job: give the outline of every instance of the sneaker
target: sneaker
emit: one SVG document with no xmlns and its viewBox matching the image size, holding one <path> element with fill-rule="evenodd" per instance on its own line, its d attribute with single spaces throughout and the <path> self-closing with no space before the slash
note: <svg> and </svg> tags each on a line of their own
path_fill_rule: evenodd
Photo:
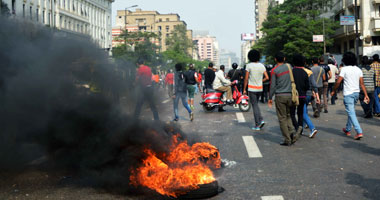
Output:
<svg viewBox="0 0 380 200">
<path fill-rule="evenodd" d="M 194 117 L 194 113 L 192 111 L 189 115 L 190 117 L 190 121 L 193 121 Z"/>
<path fill-rule="evenodd" d="M 178 118 L 174 118 L 173 120 L 174 122 L 178 121 Z"/>
<path fill-rule="evenodd" d="M 256 126 L 257 127 L 253 127 L 252 130 L 256 131 L 260 131 L 261 130 L 260 127 Z"/>
<path fill-rule="evenodd" d="M 324 113 L 328 113 L 328 110 L 324 110 Z"/>
<path fill-rule="evenodd" d="M 263 128 L 263 127 L 265 124 L 264 120 L 263 122 L 262 120 L 258 126 L 260 129 Z"/>
<path fill-rule="evenodd" d="M 310 132 L 312 133 L 310 134 L 309 138 L 314 138 L 318 131 L 319 130 L 314 129 Z"/>
<path fill-rule="evenodd" d="M 347 131 L 346 128 L 343 128 L 342 131 L 347 135 L 345 136 L 350 136 L 351 135 L 350 131 Z"/>
<path fill-rule="evenodd" d="M 359 140 L 364 136 L 362 135 L 364 134 L 361 133 L 357 134 L 354 138 L 355 140 Z"/>
</svg>

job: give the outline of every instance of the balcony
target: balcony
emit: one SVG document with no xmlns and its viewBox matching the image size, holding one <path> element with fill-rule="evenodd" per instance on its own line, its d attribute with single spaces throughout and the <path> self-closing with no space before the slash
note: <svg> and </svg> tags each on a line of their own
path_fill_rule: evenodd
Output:
<svg viewBox="0 0 380 200">
<path fill-rule="evenodd" d="M 380 32 L 380 18 L 372 18 L 371 20 L 372 26 L 372 30 L 375 32 Z"/>
<path fill-rule="evenodd" d="M 380 4 L 380 0 L 372 0 L 372 3 L 375 4 Z"/>
<path fill-rule="evenodd" d="M 353 8 L 355 5 L 355 0 L 346 0 L 346 5 L 345 3 L 346 7 L 347 8 Z M 357 0 L 357 6 L 360 6 L 360 0 Z"/>
<path fill-rule="evenodd" d="M 356 25 L 352 25 L 354 26 L 346 26 L 347 30 L 347 35 L 355 34 L 356 29 Z M 361 23 L 359 19 L 358 22 L 358 32 L 361 33 Z"/>
</svg>

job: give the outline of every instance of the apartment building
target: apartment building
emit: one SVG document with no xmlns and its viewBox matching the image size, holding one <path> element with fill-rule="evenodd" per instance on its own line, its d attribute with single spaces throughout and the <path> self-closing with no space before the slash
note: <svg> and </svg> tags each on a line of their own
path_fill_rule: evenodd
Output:
<svg viewBox="0 0 380 200">
<path fill-rule="evenodd" d="M 359 55 L 361 56 L 365 55 L 369 56 L 376 53 L 380 54 L 380 0 L 357 0 L 358 11 L 358 28 L 360 40 L 359 45 Z M 329 49 L 331 53 L 336 53 L 341 54 L 348 51 L 355 52 L 356 43 L 355 41 L 356 37 L 355 26 L 340 26 L 336 31 L 331 37 L 335 40 L 333 48 Z M 341 16 L 354 16 L 355 0 L 334 0 L 333 5 L 329 11 L 329 13 L 335 21 L 339 21 Z"/>
<path fill-rule="evenodd" d="M 116 21 L 116 25 L 113 29 L 115 40 L 117 36 L 117 30 L 140 31 L 153 32 L 159 35 L 160 39 L 156 41 L 160 46 L 162 52 L 167 50 L 166 40 L 170 35 L 174 29 L 174 27 L 178 25 L 182 25 L 187 26 L 186 22 L 181 20 L 179 14 L 161 14 L 156 11 L 144 11 L 140 9 L 136 9 L 136 11 L 122 10 L 117 11 Z M 192 41 L 192 30 L 187 30 L 187 37 Z M 189 52 L 191 56 L 194 53 Z M 114 42 L 114 44 L 118 44 L 118 42 Z"/>
<path fill-rule="evenodd" d="M 207 35 L 207 36 L 196 35 L 193 39 L 197 45 L 198 52 L 200 60 L 207 60 L 212 62 L 216 65 L 219 65 L 219 46 L 218 42 L 215 37 Z"/>
<path fill-rule="evenodd" d="M 111 18 L 113 0 L 3 0 L 7 5 L 13 16 L 33 21 L 37 23 L 41 23 L 49 27 L 57 29 L 69 33 L 83 35 L 91 37 L 94 42 L 101 48 L 111 48 L 112 42 L 111 31 L 112 27 Z"/>
</svg>

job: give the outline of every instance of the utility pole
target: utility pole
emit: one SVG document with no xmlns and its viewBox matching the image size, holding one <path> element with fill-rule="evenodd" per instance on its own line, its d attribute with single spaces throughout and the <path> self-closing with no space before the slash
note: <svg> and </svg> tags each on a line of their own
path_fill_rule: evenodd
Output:
<svg viewBox="0 0 380 200">
<path fill-rule="evenodd" d="M 324 50 L 324 55 L 326 55 L 326 43 L 325 28 L 325 17 L 323 17 L 323 36 Z M 322 8 L 323 12 L 325 12 L 325 8 L 324 10 L 325 7 L 324 2 L 323 0 L 322 5 L 323 3 Z"/>
<path fill-rule="evenodd" d="M 357 62 L 358 60 L 357 64 L 359 65 L 360 61 L 359 54 L 359 29 L 358 31 L 359 27 L 358 24 L 359 10 L 357 4 L 357 0 L 355 0 L 355 23 L 356 39 L 355 37 L 356 43 L 356 50 Z"/>
</svg>

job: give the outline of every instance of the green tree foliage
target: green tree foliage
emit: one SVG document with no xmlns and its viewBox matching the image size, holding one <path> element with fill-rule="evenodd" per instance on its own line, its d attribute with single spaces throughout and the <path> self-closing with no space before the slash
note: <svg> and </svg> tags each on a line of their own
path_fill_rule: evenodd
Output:
<svg viewBox="0 0 380 200">
<path fill-rule="evenodd" d="M 123 44 L 117 47 L 113 47 L 113 57 L 121 59 L 131 62 L 136 63 L 138 59 L 143 59 L 148 66 L 155 67 L 160 66 L 163 61 L 163 56 L 159 52 L 159 46 L 152 42 L 155 40 L 158 40 L 158 36 L 154 33 L 148 32 L 129 32 L 125 31 L 119 36 L 119 40 L 123 40 L 126 39 L 126 44 L 128 45 Z"/>
<path fill-rule="evenodd" d="M 267 56 L 267 61 L 272 62 L 274 55 L 281 50 L 289 59 L 296 53 L 301 54 L 308 58 L 323 55 L 323 43 L 313 43 L 312 38 L 313 35 L 323 35 L 323 23 L 325 24 L 326 46 L 333 46 L 333 39 L 326 36 L 333 34 L 338 26 L 338 23 L 330 19 L 320 17 L 323 12 L 323 8 L 326 8 L 331 5 L 331 0 L 286 0 L 283 4 L 269 8 L 267 20 L 263 24 L 262 30 L 265 36 L 256 43 L 252 48 L 260 50 L 263 54 Z"/>
</svg>

